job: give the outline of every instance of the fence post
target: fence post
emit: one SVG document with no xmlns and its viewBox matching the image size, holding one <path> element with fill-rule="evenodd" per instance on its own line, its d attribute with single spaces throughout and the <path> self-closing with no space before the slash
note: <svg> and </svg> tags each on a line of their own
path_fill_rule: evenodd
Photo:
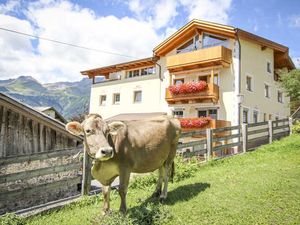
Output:
<svg viewBox="0 0 300 225">
<path fill-rule="evenodd" d="M 272 143 L 273 139 L 273 124 L 272 120 L 270 120 L 268 121 L 269 135 L 269 143 Z"/>
<path fill-rule="evenodd" d="M 85 145 L 84 146 L 84 150 L 83 167 L 83 172 L 82 183 L 82 187 L 81 194 L 84 195 L 88 195 L 90 190 L 91 182 L 91 165 L 90 159 L 87 152 Z"/>
<path fill-rule="evenodd" d="M 207 145 L 207 161 L 209 161 L 212 153 L 212 130 L 210 129 L 206 129 L 206 133 Z"/>
<path fill-rule="evenodd" d="M 243 153 L 246 153 L 247 149 L 248 135 L 248 124 L 242 124 L 242 144 L 243 142 L 242 147 Z"/>
<path fill-rule="evenodd" d="M 289 135 L 292 135 L 292 131 L 293 119 L 292 117 L 289 117 Z"/>
</svg>

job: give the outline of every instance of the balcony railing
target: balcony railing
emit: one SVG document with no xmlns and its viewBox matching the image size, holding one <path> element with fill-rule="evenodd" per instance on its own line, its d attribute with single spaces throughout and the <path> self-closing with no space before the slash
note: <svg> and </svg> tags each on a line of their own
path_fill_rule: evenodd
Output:
<svg viewBox="0 0 300 225">
<path fill-rule="evenodd" d="M 228 67 L 232 61 L 232 51 L 229 49 L 223 46 L 214 46 L 216 47 L 212 47 L 185 53 L 181 53 L 167 57 L 167 61 L 166 64 L 168 69 L 172 71 L 180 70 L 184 69 L 199 68 L 207 67 L 208 66 L 221 65 L 225 67 Z"/>
<path fill-rule="evenodd" d="M 168 103 L 168 104 L 185 103 L 190 103 L 207 101 L 216 102 L 219 100 L 219 86 L 211 83 L 208 83 L 206 89 L 200 92 L 187 94 L 172 94 L 169 89 L 168 87 L 166 90 L 166 96 L 165 98 Z"/>
</svg>

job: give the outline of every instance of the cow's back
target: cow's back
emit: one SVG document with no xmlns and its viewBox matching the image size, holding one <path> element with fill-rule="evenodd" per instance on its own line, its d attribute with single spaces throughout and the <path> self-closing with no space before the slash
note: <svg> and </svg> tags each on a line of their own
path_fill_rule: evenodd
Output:
<svg viewBox="0 0 300 225">
<path fill-rule="evenodd" d="M 133 172 L 141 173 L 153 171 L 162 165 L 166 160 L 170 154 L 171 151 L 176 151 L 176 147 L 175 150 L 173 146 L 177 144 L 180 133 L 180 124 L 177 119 L 175 119 L 168 117 L 164 116 L 145 120 L 136 121 L 132 121 L 126 122 L 126 127 L 127 131 L 126 140 L 123 145 L 124 149 L 122 150 L 125 152 L 120 152 L 121 155 L 120 160 L 125 160 L 121 163 L 128 163 Z"/>
</svg>

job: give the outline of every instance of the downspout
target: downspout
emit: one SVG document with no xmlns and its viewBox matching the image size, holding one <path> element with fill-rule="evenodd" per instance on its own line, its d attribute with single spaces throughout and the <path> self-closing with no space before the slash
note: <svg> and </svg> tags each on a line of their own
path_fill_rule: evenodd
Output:
<svg viewBox="0 0 300 225">
<path fill-rule="evenodd" d="M 161 72 L 161 65 L 157 63 L 157 58 L 153 53 L 152 61 L 158 66 L 159 70 L 159 78 L 160 80 L 159 85 L 160 83 L 159 88 L 159 107 L 161 107 L 161 93 L 162 95 L 161 91 L 162 93 L 161 88 L 162 82 L 163 80 Z"/>
<path fill-rule="evenodd" d="M 238 44 L 239 48 L 239 57 L 238 55 L 239 63 L 239 67 L 238 80 L 239 78 L 238 87 L 238 95 L 239 99 L 238 106 L 238 125 L 241 125 L 241 47 L 240 40 L 238 34 L 239 29 L 237 28 L 235 28 L 235 31 Z"/>
</svg>

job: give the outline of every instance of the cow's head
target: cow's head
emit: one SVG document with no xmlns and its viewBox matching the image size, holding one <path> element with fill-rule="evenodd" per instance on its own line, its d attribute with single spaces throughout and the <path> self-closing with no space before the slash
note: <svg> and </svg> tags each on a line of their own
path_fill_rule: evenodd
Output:
<svg viewBox="0 0 300 225">
<path fill-rule="evenodd" d="M 90 156 L 99 160 L 103 161 L 111 159 L 114 155 L 114 149 L 111 142 L 108 138 L 114 138 L 117 134 L 118 130 L 124 127 L 126 125 L 121 122 L 113 122 L 108 124 L 104 121 L 100 115 L 96 114 L 90 114 L 85 117 L 85 120 L 81 124 L 78 122 L 69 122 L 66 126 L 66 130 L 73 134 L 78 136 L 83 134 L 87 152 Z"/>
</svg>

